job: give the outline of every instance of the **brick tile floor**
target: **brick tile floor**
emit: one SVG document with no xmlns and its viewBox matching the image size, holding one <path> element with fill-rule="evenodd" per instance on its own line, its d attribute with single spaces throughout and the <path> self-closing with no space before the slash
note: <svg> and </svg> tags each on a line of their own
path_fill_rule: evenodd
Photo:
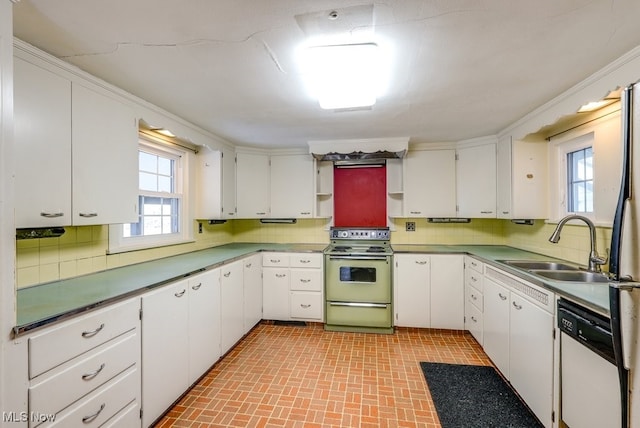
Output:
<svg viewBox="0 0 640 428">
<path fill-rule="evenodd" d="M 305 327 L 274 325 L 262 322 L 202 378 L 158 423 L 158 427 L 349 427 L 440 427 L 438 418 L 418 362 L 423 361 L 483 365 L 491 365 L 490 361 L 477 342 L 467 332 L 400 328 L 392 335 L 333 332 L 325 332 L 321 324 L 312 324 Z"/>
</svg>

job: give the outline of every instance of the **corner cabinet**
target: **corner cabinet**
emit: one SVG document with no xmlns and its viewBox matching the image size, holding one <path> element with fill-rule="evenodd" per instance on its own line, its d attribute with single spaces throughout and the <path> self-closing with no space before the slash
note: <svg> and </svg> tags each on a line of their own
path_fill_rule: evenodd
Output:
<svg viewBox="0 0 640 428">
<path fill-rule="evenodd" d="M 548 218 L 548 146 L 545 141 L 537 142 L 513 141 L 510 136 L 499 139 L 497 146 L 497 218 L 512 219 L 541 219 Z"/>
<path fill-rule="evenodd" d="M 458 209 L 457 216 L 463 218 L 496 218 L 496 143 L 480 144 L 457 149 L 457 164 L 456 168 L 457 180 L 457 199 Z"/>
</svg>

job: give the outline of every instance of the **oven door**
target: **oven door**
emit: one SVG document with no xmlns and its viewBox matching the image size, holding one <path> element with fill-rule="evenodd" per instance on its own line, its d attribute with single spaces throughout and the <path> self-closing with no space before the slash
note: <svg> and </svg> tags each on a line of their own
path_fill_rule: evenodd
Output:
<svg viewBox="0 0 640 428">
<path fill-rule="evenodd" d="M 325 271 L 326 301 L 351 302 L 391 303 L 391 256 L 348 256 L 326 255 Z"/>
</svg>

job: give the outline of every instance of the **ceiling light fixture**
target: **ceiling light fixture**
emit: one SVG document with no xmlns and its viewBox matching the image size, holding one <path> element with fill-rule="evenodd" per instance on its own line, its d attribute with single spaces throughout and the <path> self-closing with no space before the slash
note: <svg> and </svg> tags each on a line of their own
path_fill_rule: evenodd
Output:
<svg viewBox="0 0 640 428">
<path fill-rule="evenodd" d="M 382 93 L 386 84 L 385 77 L 386 65 L 383 60 L 379 46 L 374 43 L 358 43 L 356 44 L 343 44 L 314 46 L 304 49 L 302 53 L 302 66 L 311 94 L 318 99 L 321 108 L 334 110 L 361 107 L 366 107 L 374 105 L 378 96 Z"/>
<path fill-rule="evenodd" d="M 582 106 L 578 109 L 578 113 L 591 112 L 595 111 L 613 103 L 617 100 L 614 99 L 603 99 L 605 100 L 590 102 Z"/>
</svg>

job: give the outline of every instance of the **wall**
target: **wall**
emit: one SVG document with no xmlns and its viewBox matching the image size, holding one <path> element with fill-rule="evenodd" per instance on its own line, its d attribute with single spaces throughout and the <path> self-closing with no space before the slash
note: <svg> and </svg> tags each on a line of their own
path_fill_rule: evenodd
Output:
<svg viewBox="0 0 640 428">
<path fill-rule="evenodd" d="M 503 221 L 494 219 L 473 219 L 469 224 L 459 223 L 450 223 L 446 224 L 428 223 L 426 219 L 406 218 L 396 218 L 393 222 L 396 229 L 392 234 L 391 244 L 431 244 L 448 245 L 463 244 L 486 245 L 505 245 Z M 416 230 L 408 233 L 404 224 L 408 221 L 415 222 Z"/>
</svg>

